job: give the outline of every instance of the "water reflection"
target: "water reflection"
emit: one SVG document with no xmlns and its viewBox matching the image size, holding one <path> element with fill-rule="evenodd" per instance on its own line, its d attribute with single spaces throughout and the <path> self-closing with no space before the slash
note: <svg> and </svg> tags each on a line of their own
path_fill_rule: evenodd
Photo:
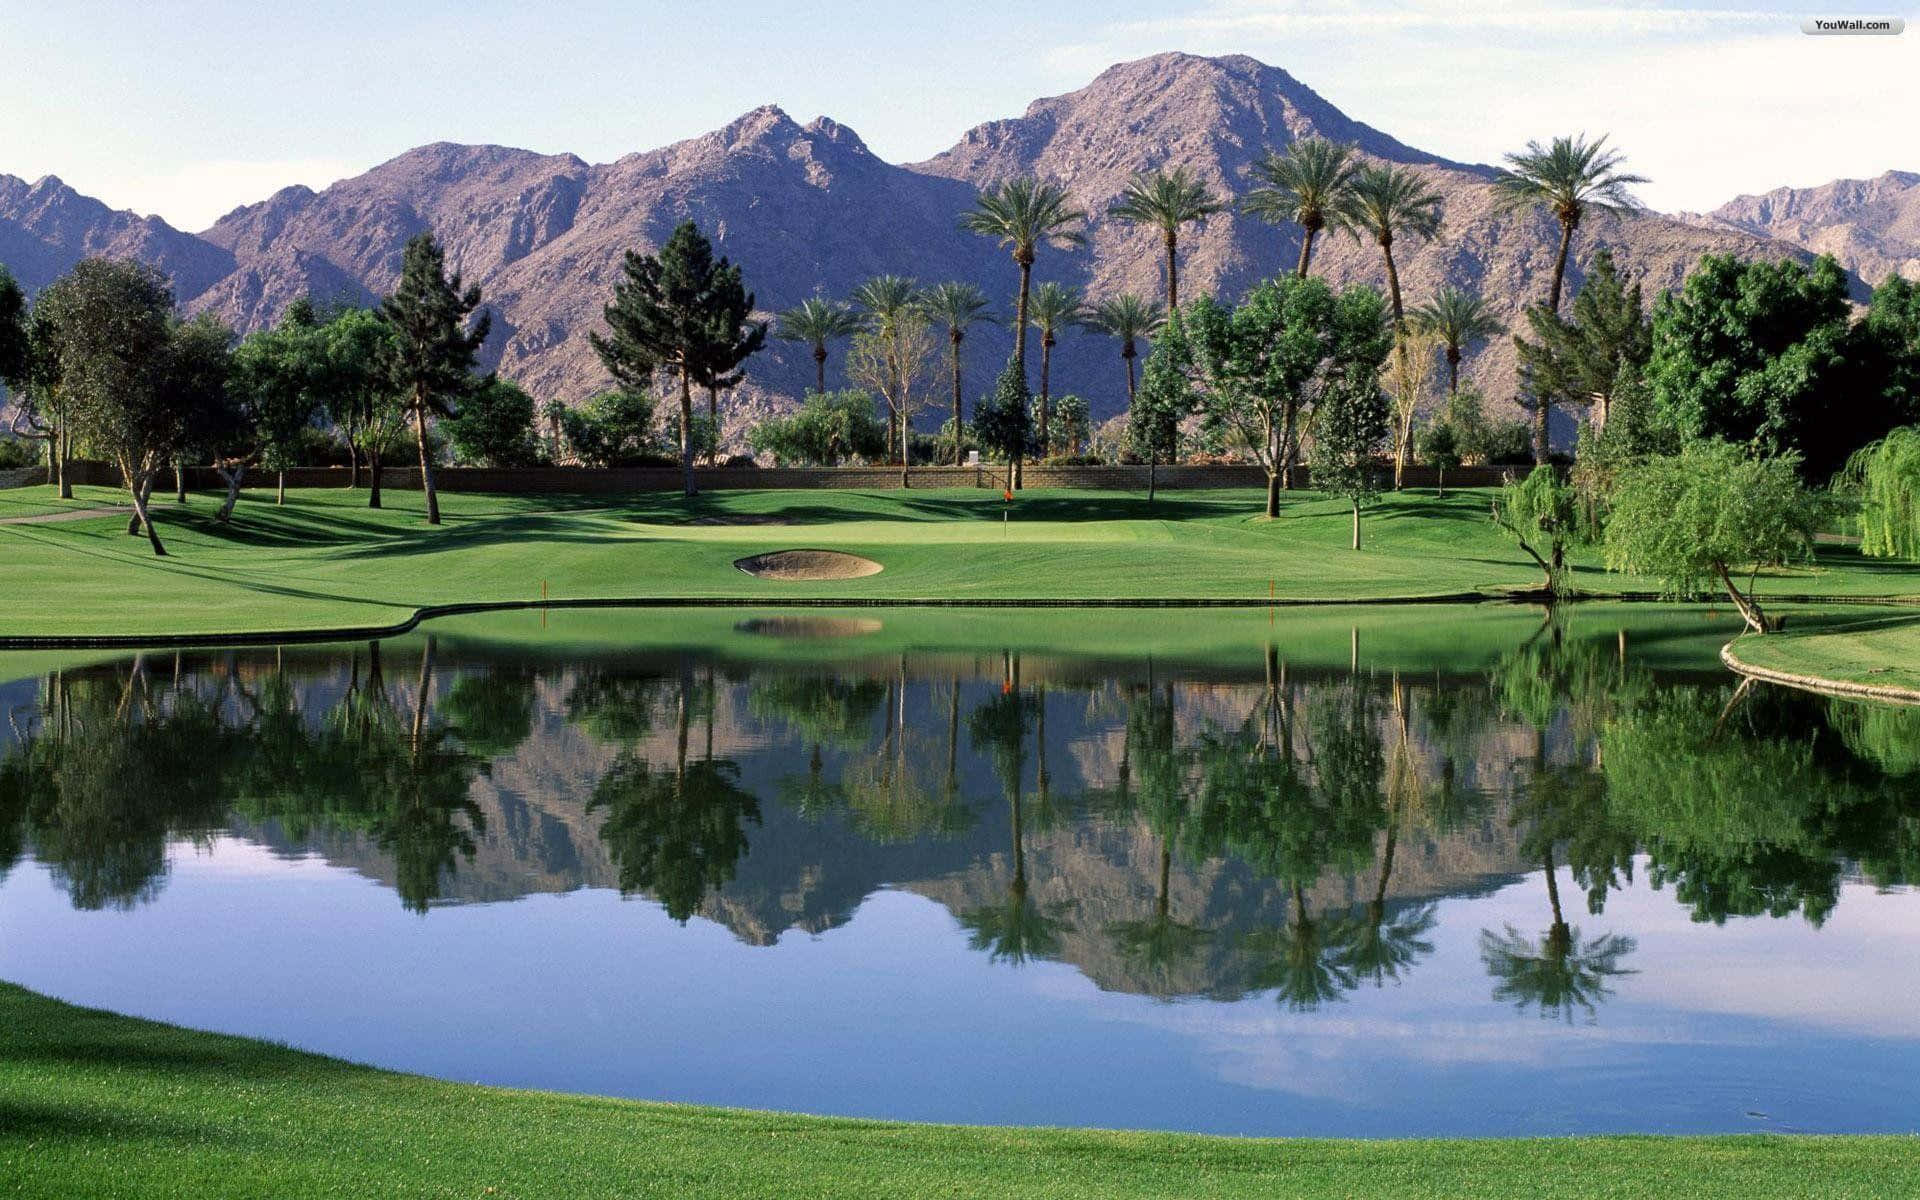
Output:
<svg viewBox="0 0 1920 1200">
<path fill-rule="evenodd" d="M 1643 668 L 1616 637 L 1579 636 L 1548 618 L 1486 672 L 1462 677 L 1299 669 L 1269 647 L 1237 669 L 1100 665 L 1032 656 L 872 655 L 831 670 L 723 660 L 696 652 L 612 655 L 581 662 L 474 650 L 429 638 L 335 649 L 147 656 L 48 674 L 14 710 L 0 760 L 0 870 L 31 854 L 80 909 L 133 908 L 162 895 L 172 846 L 230 830 L 287 854 L 315 852 L 383 880 L 407 909 L 598 885 L 649 898 L 680 923 L 702 915 L 754 943 L 841 924 L 876 888 L 905 887 L 945 904 L 976 951 L 1001 964 L 1067 960 L 1104 988 L 1164 998 L 1266 995 L 1292 1013 L 1316 1012 L 1361 990 L 1417 986 L 1443 920 L 1437 902 L 1533 876 L 1538 922 L 1480 928 L 1476 943 L 1489 999 L 1550 1018 L 1590 1021 L 1637 973 L 1635 937 L 1609 924 L 1607 901 L 1643 876 L 1700 922 L 1795 915 L 1817 928 L 1833 913 L 1846 878 L 1904 885 L 1920 867 L 1920 715 Z"/>
</svg>

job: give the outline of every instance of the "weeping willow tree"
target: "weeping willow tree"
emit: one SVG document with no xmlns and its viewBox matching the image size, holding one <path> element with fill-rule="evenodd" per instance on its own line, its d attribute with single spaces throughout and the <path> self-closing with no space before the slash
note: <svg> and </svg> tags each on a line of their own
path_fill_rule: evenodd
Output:
<svg viewBox="0 0 1920 1200">
<path fill-rule="evenodd" d="M 1862 553 L 1874 557 L 1920 558 L 1920 425 L 1898 429 L 1853 454 L 1841 474 L 1840 486 L 1858 495 Z"/>
</svg>

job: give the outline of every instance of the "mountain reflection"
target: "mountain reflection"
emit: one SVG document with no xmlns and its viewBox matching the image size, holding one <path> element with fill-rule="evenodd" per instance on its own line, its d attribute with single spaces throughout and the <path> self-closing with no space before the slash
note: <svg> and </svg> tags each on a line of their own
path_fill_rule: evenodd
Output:
<svg viewBox="0 0 1920 1200">
<path fill-rule="evenodd" d="M 170 844 L 232 833 L 290 855 L 315 854 L 383 881 L 409 910 L 597 886 L 648 897 L 681 923 L 701 915 L 756 943 L 842 924 L 877 887 L 907 888 L 944 904 L 977 950 L 1004 964 L 1069 961 L 1101 987 L 1162 997 L 1267 995 L 1294 1012 L 1320 1009 L 1361 988 L 1416 986 L 1450 895 L 1482 893 L 1525 877 L 1540 907 L 1528 922 L 1477 931 L 1491 998 L 1548 1017 L 1589 1020 L 1634 971 L 1635 939 L 1608 925 L 1607 900 L 1641 873 L 1701 923 L 1760 916 L 1826 921 L 1847 878 L 1905 885 L 1920 871 L 1920 714 L 1644 669 L 1615 637 L 1579 638 L 1550 618 L 1484 674 L 1448 677 L 1300 669 L 1257 647 L 1240 667 L 1112 666 L 1009 653 L 991 658 L 897 654 L 826 670 L 685 653 L 609 655 L 592 663 L 467 649 L 429 637 L 343 648 L 152 655 L 45 675 L 12 713 L 0 754 L 0 873 L 30 854 L 81 909 L 130 908 L 163 895 Z"/>
</svg>

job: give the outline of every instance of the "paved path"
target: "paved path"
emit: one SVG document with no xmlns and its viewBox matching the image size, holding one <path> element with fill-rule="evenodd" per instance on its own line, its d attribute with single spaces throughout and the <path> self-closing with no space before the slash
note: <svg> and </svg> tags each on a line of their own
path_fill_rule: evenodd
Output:
<svg viewBox="0 0 1920 1200">
<path fill-rule="evenodd" d="M 98 517 L 130 515 L 131 509 L 119 507 L 94 507 L 15 517 L 0 517 L 0 525 L 21 525 L 44 524 Z"/>
</svg>

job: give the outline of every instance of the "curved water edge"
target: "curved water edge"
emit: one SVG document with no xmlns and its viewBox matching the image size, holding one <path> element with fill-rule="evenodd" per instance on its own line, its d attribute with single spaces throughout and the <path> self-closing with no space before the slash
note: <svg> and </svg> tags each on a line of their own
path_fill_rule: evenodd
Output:
<svg viewBox="0 0 1920 1200">
<path fill-rule="evenodd" d="M 1240 610 L 1488 604 L 1538 605 L 1544 602 L 1571 605 L 1608 603 L 1716 605 L 1712 598 L 1682 602 L 1650 592 L 1587 594 L 1555 598 L 1534 590 L 1494 590 L 1353 598 L 1197 597 L 1078 599 L 1074 598 L 923 597 L 917 598 L 835 597 L 613 597 L 469 602 L 416 607 L 406 618 L 387 624 L 173 634 L 92 635 L 0 635 L 0 651 L 83 649 L 161 649 L 230 646 L 304 645 L 386 638 L 409 634 L 423 623 L 441 618 L 501 612 L 580 609 L 851 608 L 892 609 L 1235 609 Z M 1842 607 L 1920 607 L 1920 596 L 1838 596 L 1792 594 L 1766 597 L 1769 603 Z"/>
<path fill-rule="evenodd" d="M 1920 706 L 1920 690 L 1890 685 L 1870 685 L 1812 675 L 1783 671 L 1749 663 L 1739 657 L 1735 647 L 1745 638 L 1738 638 L 1722 647 L 1720 659 L 1729 669 L 1746 678 L 1834 697 Z"/>
</svg>

